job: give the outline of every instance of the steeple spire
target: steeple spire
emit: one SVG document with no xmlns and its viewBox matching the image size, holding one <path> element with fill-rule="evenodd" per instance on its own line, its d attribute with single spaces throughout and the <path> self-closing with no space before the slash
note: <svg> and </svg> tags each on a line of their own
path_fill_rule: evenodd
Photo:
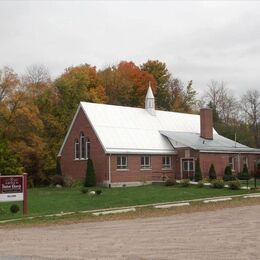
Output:
<svg viewBox="0 0 260 260">
<path fill-rule="evenodd" d="M 149 80 L 149 84 L 145 100 L 145 108 L 151 115 L 155 116 L 156 112 L 155 114 L 155 101 L 153 93 L 151 88 L 151 84 Z"/>
</svg>

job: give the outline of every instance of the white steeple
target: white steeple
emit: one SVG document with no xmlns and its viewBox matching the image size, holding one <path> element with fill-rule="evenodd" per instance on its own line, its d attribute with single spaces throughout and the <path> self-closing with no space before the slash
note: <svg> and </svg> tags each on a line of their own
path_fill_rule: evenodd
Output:
<svg viewBox="0 0 260 260">
<path fill-rule="evenodd" d="M 152 91 L 150 82 L 149 81 L 149 85 L 145 100 L 145 108 L 151 115 L 155 116 L 155 101 L 154 96 Z"/>
</svg>

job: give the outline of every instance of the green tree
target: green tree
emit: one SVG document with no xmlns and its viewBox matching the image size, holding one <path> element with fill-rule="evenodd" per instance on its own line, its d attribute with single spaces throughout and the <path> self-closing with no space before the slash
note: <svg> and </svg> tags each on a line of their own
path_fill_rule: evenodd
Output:
<svg viewBox="0 0 260 260">
<path fill-rule="evenodd" d="M 84 184 L 85 187 L 91 187 L 96 186 L 96 179 L 94 167 L 93 163 L 91 159 L 88 159 L 87 162 L 87 166 L 85 179 Z"/>
<path fill-rule="evenodd" d="M 159 109 L 165 110 L 169 111 L 171 107 L 170 106 L 170 98 L 168 88 L 169 80 L 171 76 L 167 68 L 166 63 L 161 62 L 157 60 L 148 60 L 148 61 L 144 63 L 140 66 L 141 70 L 145 71 L 153 75 L 156 81 L 157 85 L 157 92 L 155 96 L 156 100 L 156 104 Z"/>
<path fill-rule="evenodd" d="M 17 157 L 12 153 L 8 147 L 7 143 L 1 137 L 0 146 L 0 174 L 3 175 L 14 175 L 21 174 L 23 169 L 23 168 L 17 159 Z"/>
<path fill-rule="evenodd" d="M 232 174 L 232 170 L 230 165 L 227 165 L 224 172 L 223 180 L 226 181 L 231 181 L 235 179 L 235 178 Z"/>
<path fill-rule="evenodd" d="M 212 181 L 214 179 L 216 179 L 216 175 L 215 168 L 213 164 L 212 163 L 209 169 L 209 180 Z"/>
<path fill-rule="evenodd" d="M 250 176 L 247 165 L 245 164 L 244 164 L 242 172 L 238 173 L 238 179 L 243 180 L 249 180 L 251 176 Z"/>
<path fill-rule="evenodd" d="M 198 158 L 195 163 L 195 175 L 194 177 L 196 182 L 200 181 L 201 179 L 202 181 L 202 175 L 200 166 L 200 162 Z"/>
</svg>

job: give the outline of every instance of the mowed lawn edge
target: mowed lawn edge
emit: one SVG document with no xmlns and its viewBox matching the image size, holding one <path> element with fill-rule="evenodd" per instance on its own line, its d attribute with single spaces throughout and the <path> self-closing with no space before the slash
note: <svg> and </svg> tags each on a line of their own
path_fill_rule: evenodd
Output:
<svg viewBox="0 0 260 260">
<path fill-rule="evenodd" d="M 178 185 L 168 187 L 160 185 L 146 185 L 144 186 L 135 187 L 115 188 L 110 189 L 106 188 L 88 188 L 89 191 L 100 189 L 102 189 L 102 194 L 100 195 L 91 196 L 87 193 L 81 193 L 81 187 L 63 188 L 48 187 L 42 188 L 33 188 L 28 190 L 28 216 L 37 216 L 49 214 L 53 214 L 63 212 L 73 212 L 98 209 L 119 207 L 123 207 L 156 203 L 171 202 L 196 199 L 223 196 L 230 196 L 235 195 L 248 194 L 249 190 L 231 190 L 226 188 L 220 189 L 215 189 L 208 187 L 199 188 L 193 184 L 189 187 L 182 187 Z M 11 203 L 0 203 L 0 220 L 16 218 L 22 217 L 22 202 L 13 202 Z M 16 214 L 10 214 L 9 209 L 11 204 L 18 204 L 20 207 L 20 212 Z"/>
</svg>

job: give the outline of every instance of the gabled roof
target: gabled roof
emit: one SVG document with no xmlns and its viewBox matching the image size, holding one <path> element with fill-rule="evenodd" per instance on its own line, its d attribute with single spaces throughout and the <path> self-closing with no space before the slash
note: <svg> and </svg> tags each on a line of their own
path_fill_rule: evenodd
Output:
<svg viewBox="0 0 260 260">
<path fill-rule="evenodd" d="M 155 154 L 172 154 L 176 153 L 175 148 L 182 147 L 189 147 L 203 151 L 256 151 L 256 150 L 240 144 L 235 142 L 221 136 L 213 129 L 214 139 L 210 141 L 200 137 L 200 115 L 189 114 L 156 110 L 156 115 L 152 116 L 146 109 L 112 105 L 100 104 L 95 103 L 81 102 L 75 115 L 59 153 L 59 157 L 62 151 L 78 113 L 82 109 L 94 130 L 106 154 L 136 154 L 140 153 Z"/>
<path fill-rule="evenodd" d="M 192 149 L 199 150 L 202 152 L 222 152 L 243 153 L 248 153 L 252 152 L 255 153 L 259 153 L 260 151 L 259 149 L 255 149 L 239 143 L 215 133 L 212 140 L 208 140 L 201 137 L 199 133 L 185 132 L 180 133 L 175 131 L 160 131 L 160 133 L 168 138 L 171 143 L 175 148 L 182 147 L 191 147 Z"/>
</svg>

